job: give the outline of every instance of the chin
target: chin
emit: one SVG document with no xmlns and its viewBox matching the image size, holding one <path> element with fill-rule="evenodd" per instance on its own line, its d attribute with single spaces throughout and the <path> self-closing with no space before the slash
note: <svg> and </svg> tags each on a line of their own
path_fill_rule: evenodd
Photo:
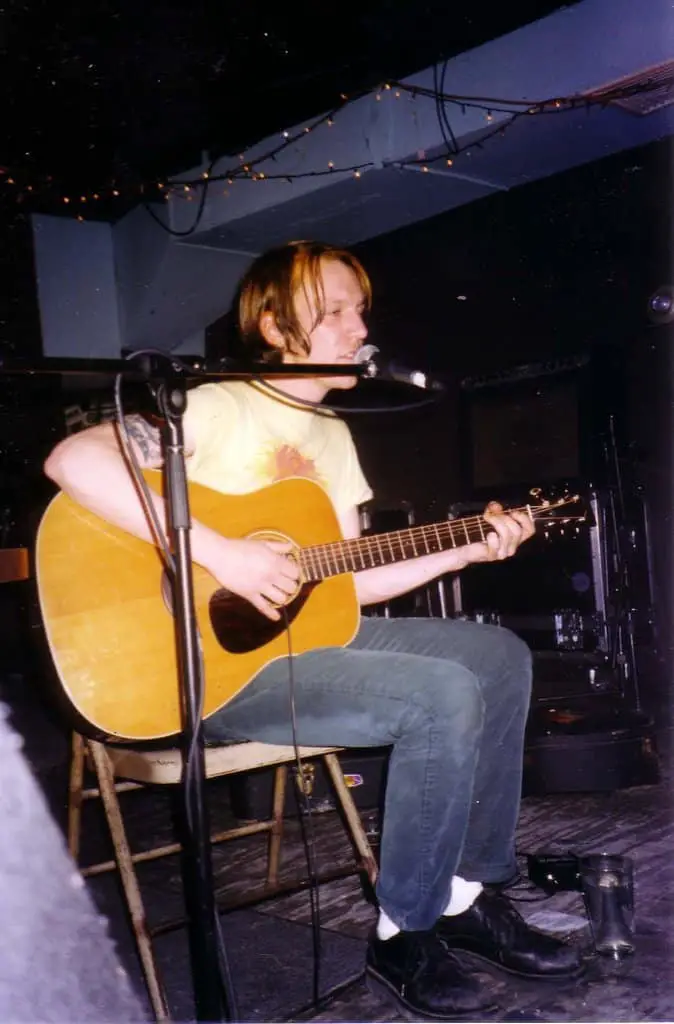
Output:
<svg viewBox="0 0 674 1024">
<path fill-rule="evenodd" d="M 336 377 L 326 378 L 324 382 L 326 386 L 329 390 L 333 390 L 337 389 L 344 390 L 353 388 L 359 383 L 359 378 L 355 376 L 345 376 L 343 377 Z"/>
</svg>

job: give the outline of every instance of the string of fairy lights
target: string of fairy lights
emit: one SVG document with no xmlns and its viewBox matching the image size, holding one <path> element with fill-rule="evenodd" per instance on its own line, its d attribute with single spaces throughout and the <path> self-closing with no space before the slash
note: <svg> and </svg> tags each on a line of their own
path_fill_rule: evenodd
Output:
<svg viewBox="0 0 674 1024">
<path fill-rule="evenodd" d="M 674 87 L 674 79 L 664 83 L 662 78 L 584 95 L 554 97 L 536 101 L 449 94 L 438 88 L 436 77 L 432 88 L 395 81 L 385 82 L 375 89 L 350 95 L 343 93 L 333 108 L 299 129 L 281 131 L 278 142 L 251 159 L 241 152 L 230 167 L 214 173 L 216 165 L 227 159 L 221 156 L 197 177 L 135 182 L 117 181 L 95 191 L 65 194 L 51 175 L 37 175 L 19 167 L 0 167 L 0 187 L 9 190 L 17 202 L 47 199 L 53 204 L 59 204 L 79 220 L 84 220 L 97 204 L 121 199 L 142 202 L 160 224 L 170 230 L 149 204 L 174 200 L 198 201 L 196 224 L 187 230 L 170 232 L 174 234 L 190 234 L 196 229 L 208 194 L 216 187 L 227 197 L 235 183 L 283 181 L 289 183 L 301 179 L 334 176 L 359 178 L 369 169 L 385 167 L 406 168 L 429 171 L 435 163 L 451 168 L 458 158 L 470 156 L 471 150 L 479 148 L 496 136 L 502 136 L 515 124 L 525 117 L 558 115 L 566 112 L 608 105 L 635 95 Z M 333 127 L 346 108 L 368 96 L 376 103 L 407 98 L 412 101 L 427 100 L 435 103 L 444 143 L 438 152 L 429 156 L 422 150 L 413 158 L 382 163 L 374 160 L 343 166 L 330 159 L 324 165 L 290 173 L 279 165 L 278 158 L 285 151 Z M 455 115 L 478 111 L 481 116 L 482 133 L 475 139 L 475 129 L 471 130 L 472 140 L 463 145 L 458 143 L 448 115 L 448 108 Z"/>
</svg>

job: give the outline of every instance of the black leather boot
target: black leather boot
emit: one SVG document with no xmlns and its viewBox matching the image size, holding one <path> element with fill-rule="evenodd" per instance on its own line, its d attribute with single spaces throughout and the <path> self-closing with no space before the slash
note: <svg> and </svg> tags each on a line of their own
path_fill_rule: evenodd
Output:
<svg viewBox="0 0 674 1024">
<path fill-rule="evenodd" d="M 417 1019 L 440 1020 L 452 1020 L 494 1007 L 493 998 L 480 982 L 479 977 L 471 968 L 460 962 L 434 933 L 430 932 L 401 932 L 385 941 L 374 937 L 368 945 L 366 972 L 368 987 L 395 1003 L 399 1012 Z"/>
<path fill-rule="evenodd" d="M 458 915 L 440 917 L 433 931 L 452 949 L 461 950 L 513 974 L 530 978 L 551 979 L 577 976 L 585 969 L 579 950 L 563 941 L 529 926 L 504 894 L 484 889 L 468 910 Z"/>
</svg>

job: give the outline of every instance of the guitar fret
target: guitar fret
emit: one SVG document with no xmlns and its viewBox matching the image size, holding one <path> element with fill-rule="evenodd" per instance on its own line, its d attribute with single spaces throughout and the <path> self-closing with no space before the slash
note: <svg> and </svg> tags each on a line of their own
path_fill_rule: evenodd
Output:
<svg viewBox="0 0 674 1024">
<path fill-rule="evenodd" d="M 330 566 L 329 555 L 325 545 L 321 545 L 318 550 L 319 567 L 320 567 L 322 576 L 327 578 L 330 574 Z"/>
<path fill-rule="evenodd" d="M 410 529 L 409 534 L 410 540 L 414 557 L 418 557 L 418 552 L 414 540 L 414 531 Z"/>
<path fill-rule="evenodd" d="M 442 542 L 441 537 L 439 531 L 439 525 L 434 523 L 433 527 L 436 537 L 438 546 L 437 548 L 438 552 L 442 550 Z"/>
</svg>

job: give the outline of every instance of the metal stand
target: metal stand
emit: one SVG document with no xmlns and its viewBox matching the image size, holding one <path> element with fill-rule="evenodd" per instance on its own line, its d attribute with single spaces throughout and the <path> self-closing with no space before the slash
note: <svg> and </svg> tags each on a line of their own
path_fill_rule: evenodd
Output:
<svg viewBox="0 0 674 1024">
<path fill-rule="evenodd" d="M 189 531 L 191 523 L 184 452 L 183 417 L 186 405 L 185 382 L 165 383 L 157 389 L 157 402 L 166 422 L 162 437 L 167 505 L 167 528 L 175 566 L 172 588 L 178 668 L 183 710 L 183 787 L 185 802 L 186 836 L 183 846 L 184 866 L 184 888 L 190 938 L 190 949 L 196 1016 L 198 1021 L 224 1021 L 232 1019 L 231 998 L 225 990 L 219 963 L 217 907 L 214 894 L 209 820 L 204 797 L 205 763 L 201 703 L 204 682 L 194 600 L 191 551 Z"/>
</svg>

